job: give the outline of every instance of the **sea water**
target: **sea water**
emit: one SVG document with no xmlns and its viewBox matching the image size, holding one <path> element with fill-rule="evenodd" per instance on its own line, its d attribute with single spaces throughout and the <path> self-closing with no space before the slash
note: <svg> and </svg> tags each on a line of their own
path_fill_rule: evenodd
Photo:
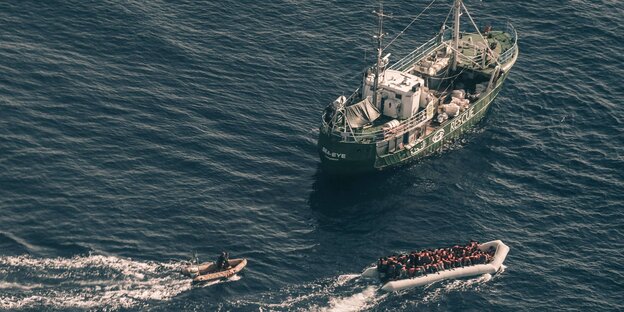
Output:
<svg viewBox="0 0 624 312">
<path fill-rule="evenodd" d="M 363 68 L 372 63 L 376 1 L 289 1 L 211 1 L 3 1 L 0 8 L 0 309 L 63 310 L 333 311 L 462 310 L 622 310 L 624 197 L 623 68 L 622 1 L 465 1 L 478 25 L 514 23 L 519 35 L 519 58 L 488 114 L 470 133 L 435 156 L 396 170 L 354 179 L 332 180 L 320 173 L 316 143 L 323 106 L 357 88 Z M 382 255 L 463 243 L 471 239 L 485 241 L 500 239 L 511 247 L 503 274 L 440 283 L 387 295 L 378 291 L 379 284 L 361 279 L 358 274 Z M 223 249 L 250 262 L 238 280 L 197 288 L 176 272 L 176 262 L 196 251 L 203 260 L 213 260 Z M 387 50 L 394 61 L 436 34 L 450 7 L 450 1 L 437 1 Z M 387 42 L 400 32 L 430 1 L 385 1 Z"/>
</svg>

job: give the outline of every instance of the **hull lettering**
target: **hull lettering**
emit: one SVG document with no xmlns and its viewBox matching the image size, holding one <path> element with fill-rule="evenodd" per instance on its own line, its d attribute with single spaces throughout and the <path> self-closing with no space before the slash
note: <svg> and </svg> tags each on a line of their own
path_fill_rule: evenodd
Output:
<svg viewBox="0 0 624 312">
<path fill-rule="evenodd" d="M 453 131 L 460 127 L 465 123 L 471 119 L 475 114 L 474 113 L 474 107 L 471 107 L 468 112 L 459 116 L 451 122 L 451 131 Z"/>
<path fill-rule="evenodd" d="M 441 129 L 437 132 L 436 132 L 432 138 L 433 143 L 436 143 L 442 140 L 444 136 L 445 132 L 444 129 Z"/>
<path fill-rule="evenodd" d="M 338 153 L 330 151 L 327 148 L 323 147 L 322 150 L 326 157 L 336 159 L 346 159 L 346 154 L 344 153 Z"/>
</svg>

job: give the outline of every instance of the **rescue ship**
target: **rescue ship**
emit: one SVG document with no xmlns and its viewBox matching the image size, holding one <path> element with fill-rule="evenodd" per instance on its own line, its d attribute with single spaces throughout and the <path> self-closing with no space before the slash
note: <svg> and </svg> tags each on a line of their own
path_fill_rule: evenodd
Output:
<svg viewBox="0 0 624 312">
<path fill-rule="evenodd" d="M 482 118 L 500 91 L 518 56 L 517 32 L 509 22 L 505 26 L 489 25 L 483 29 L 479 29 L 461 0 L 455 0 L 444 24 L 436 35 L 401 59 L 390 64 L 390 54 L 383 55 L 396 37 L 387 46 L 383 46 L 383 5 L 377 13 L 379 19 L 377 36 L 376 63 L 363 73 L 360 87 L 347 97 L 341 96 L 327 106 L 323 112 L 318 143 L 322 172 L 331 174 L 346 175 L 378 171 L 397 166 L 433 153 L 441 148 L 443 144 L 459 137 Z M 468 32 L 460 30 L 460 18 L 463 14 L 468 18 L 465 22 L 475 29 Z M 452 14 L 454 22 L 450 27 L 446 24 Z"/>
</svg>

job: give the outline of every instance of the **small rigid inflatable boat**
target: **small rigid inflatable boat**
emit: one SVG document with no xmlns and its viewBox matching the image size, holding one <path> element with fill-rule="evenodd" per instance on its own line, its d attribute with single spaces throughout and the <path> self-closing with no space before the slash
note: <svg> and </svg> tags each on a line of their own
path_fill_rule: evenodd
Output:
<svg viewBox="0 0 624 312">
<path fill-rule="evenodd" d="M 504 261 L 509 251 L 509 247 L 499 240 L 494 240 L 483 244 L 479 244 L 478 248 L 482 251 L 487 251 L 492 245 L 496 250 L 491 262 L 484 264 L 478 264 L 460 268 L 456 268 L 439 271 L 438 273 L 431 273 L 424 276 L 391 281 L 383 285 L 381 289 L 388 292 L 396 291 L 426 285 L 435 282 L 450 279 L 455 279 L 486 274 L 492 274 L 498 272 L 501 268 Z M 371 278 L 379 278 L 379 273 L 376 267 L 370 267 L 363 272 L 361 276 Z"/>
<path fill-rule="evenodd" d="M 228 278 L 236 274 L 241 271 L 245 267 L 247 263 L 247 259 L 230 259 L 229 261 L 230 267 L 225 270 L 217 270 L 215 262 L 207 262 L 202 264 L 196 265 L 192 265 L 182 268 L 181 271 L 182 274 L 193 278 L 193 283 L 206 282 Z"/>
</svg>

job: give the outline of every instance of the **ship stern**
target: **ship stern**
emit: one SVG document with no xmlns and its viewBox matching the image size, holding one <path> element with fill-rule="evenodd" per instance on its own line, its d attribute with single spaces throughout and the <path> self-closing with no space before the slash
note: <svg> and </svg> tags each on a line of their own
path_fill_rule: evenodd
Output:
<svg viewBox="0 0 624 312">
<path fill-rule="evenodd" d="M 321 131 L 318 142 L 318 150 L 321 162 L 321 170 L 324 174 L 333 175 L 351 175 L 362 174 L 376 171 L 374 165 L 375 164 L 376 152 L 375 143 L 368 144 L 364 143 L 342 141 L 332 136 Z"/>
</svg>

